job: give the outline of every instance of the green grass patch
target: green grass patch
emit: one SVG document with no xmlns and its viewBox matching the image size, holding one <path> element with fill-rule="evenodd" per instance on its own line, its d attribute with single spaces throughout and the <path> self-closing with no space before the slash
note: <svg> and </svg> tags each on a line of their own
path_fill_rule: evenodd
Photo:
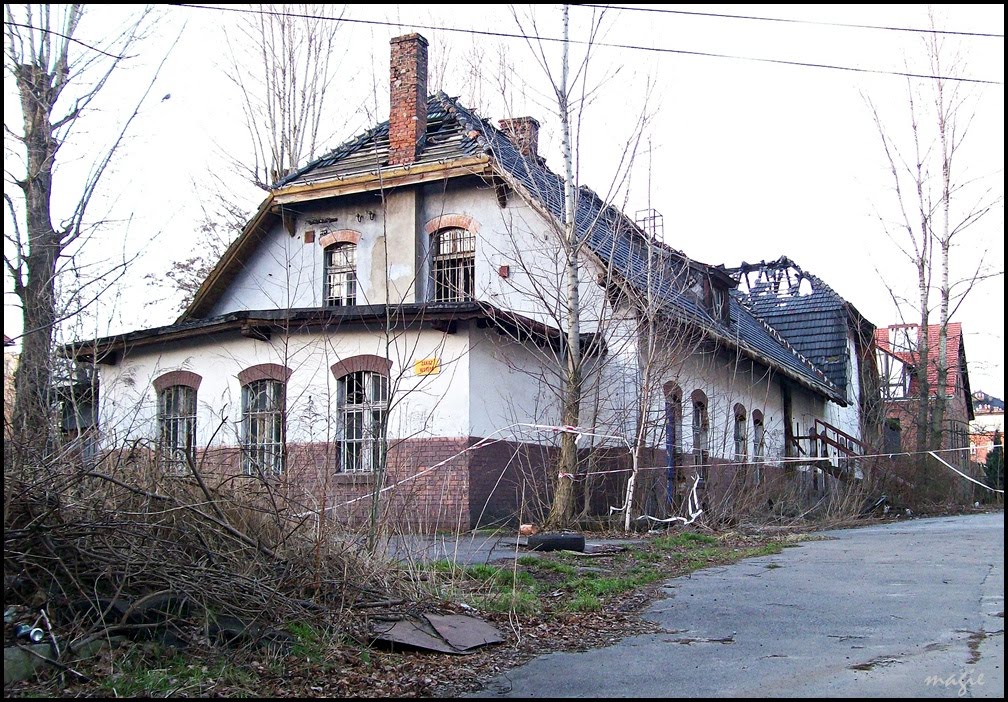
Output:
<svg viewBox="0 0 1008 702">
<path fill-rule="evenodd" d="M 675 535 L 658 537 L 654 539 L 654 546 L 661 550 L 670 550 L 682 548 L 693 548 L 698 545 L 704 545 L 717 543 L 718 539 L 715 537 L 695 532 L 686 532 Z"/>
<path fill-rule="evenodd" d="M 486 564 L 459 565 L 450 561 L 440 560 L 432 563 L 431 567 L 434 572 L 443 574 L 461 580 L 467 579 L 485 585 L 502 586 L 509 589 L 515 586 L 530 586 L 534 584 L 534 578 L 527 572 L 520 569 L 516 571 L 509 567 L 503 567 Z"/>
<path fill-rule="evenodd" d="M 297 638 L 291 649 L 291 656 L 317 661 L 323 659 L 326 648 L 324 644 L 322 634 L 315 628 L 308 624 L 301 622 L 292 622 L 287 625 L 288 631 Z"/>
<path fill-rule="evenodd" d="M 599 611 L 602 605 L 600 599 L 595 595 L 589 592 L 578 592 L 575 596 L 566 603 L 564 608 L 568 611 L 576 612 L 593 611 Z"/>
<path fill-rule="evenodd" d="M 775 543 L 770 543 L 757 547 L 746 548 L 742 550 L 740 556 L 742 558 L 748 558 L 761 556 L 774 555 L 781 553 L 783 549 L 782 545 Z"/>
<path fill-rule="evenodd" d="M 193 662 L 179 653 L 162 660 L 137 653 L 129 653 L 119 661 L 119 669 L 101 681 L 100 686 L 114 697 L 204 696 L 201 694 L 218 684 L 229 686 L 251 686 L 253 676 L 234 665 L 224 661 L 206 665 Z"/>
<path fill-rule="evenodd" d="M 470 598 L 471 604 L 480 609 L 496 612 L 515 612 L 521 614 L 531 614 L 539 611 L 541 605 L 538 596 L 531 592 L 519 590 L 515 590 L 510 592 L 498 593 Z"/>
<path fill-rule="evenodd" d="M 571 576 L 575 575 L 576 569 L 573 565 L 549 559 L 544 558 L 536 560 L 532 567 L 547 571 L 558 573 L 562 575 Z"/>
</svg>

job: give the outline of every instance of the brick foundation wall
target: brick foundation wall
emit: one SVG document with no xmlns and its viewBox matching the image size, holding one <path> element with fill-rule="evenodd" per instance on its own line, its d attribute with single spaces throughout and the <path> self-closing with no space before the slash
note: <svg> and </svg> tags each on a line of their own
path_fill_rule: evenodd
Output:
<svg viewBox="0 0 1008 702">
<path fill-rule="evenodd" d="M 558 449 L 537 444 L 502 441 L 483 443 L 477 436 L 404 440 L 390 443 L 384 488 L 380 501 L 379 520 L 405 532 L 450 531 L 527 521 L 544 523 L 552 497 L 550 479 L 556 469 Z M 285 472 L 270 482 L 270 488 L 290 501 L 292 511 L 314 513 L 323 511 L 336 522 L 352 529 L 368 524 L 376 480 L 374 473 L 339 473 L 333 443 L 288 444 Z M 579 473 L 574 485 L 574 514 L 608 515 L 610 506 L 622 505 L 631 461 L 626 449 L 596 449 L 591 456 L 585 451 L 579 457 Z M 248 481 L 252 486 L 259 482 L 243 475 L 238 447 L 215 447 L 198 453 L 197 461 L 209 483 Z M 665 481 L 665 470 L 640 471 L 649 514 L 662 515 Z M 653 451 L 642 461 L 642 465 L 664 465 L 663 451 Z"/>
</svg>

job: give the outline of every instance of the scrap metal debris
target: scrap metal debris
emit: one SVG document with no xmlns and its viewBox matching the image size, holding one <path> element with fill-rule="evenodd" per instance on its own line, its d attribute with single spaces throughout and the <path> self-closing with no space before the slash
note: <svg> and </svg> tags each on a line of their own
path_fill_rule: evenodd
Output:
<svg viewBox="0 0 1008 702">
<path fill-rule="evenodd" d="M 451 654 L 466 654 L 473 653 L 475 649 L 483 646 L 503 642 L 503 636 L 495 627 L 477 618 L 465 615 L 447 615 L 423 614 L 419 616 L 408 615 L 393 622 L 386 621 L 373 623 L 371 627 L 375 642 L 383 642 L 391 645 Z"/>
</svg>

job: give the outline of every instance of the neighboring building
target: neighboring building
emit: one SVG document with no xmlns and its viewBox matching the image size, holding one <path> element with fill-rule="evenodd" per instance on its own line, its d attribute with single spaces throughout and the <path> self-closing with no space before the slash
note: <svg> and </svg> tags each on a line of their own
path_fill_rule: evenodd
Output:
<svg viewBox="0 0 1008 702">
<path fill-rule="evenodd" d="M 981 465 L 986 465 L 987 456 L 997 434 L 1003 450 L 1004 442 L 1004 401 L 981 391 L 977 391 L 972 394 L 975 417 L 970 423 L 970 455 L 972 460 Z"/>
<path fill-rule="evenodd" d="M 341 520 L 359 519 L 379 481 L 386 490 L 388 516 L 405 525 L 448 528 L 537 513 L 546 500 L 561 431 L 578 431 L 578 449 L 605 446 L 610 466 L 630 466 L 629 446 L 638 445 L 635 464 L 649 467 L 644 509 L 666 510 L 675 483 L 695 474 L 709 489 L 739 477 L 758 482 L 796 453 L 794 437 L 813 434 L 819 422 L 842 423 L 836 409 L 860 402 L 846 375 L 839 385 L 795 349 L 735 292 L 736 281 L 724 268 L 702 264 L 661 243 L 585 186 L 576 191 L 574 209 L 580 246 L 581 352 L 588 362 L 579 428 L 558 428 L 566 346 L 563 231 L 566 212 L 563 183 L 537 152 L 539 123 L 531 117 L 502 120 L 499 129 L 445 94 L 426 95 L 427 41 L 416 33 L 392 39 L 391 118 L 279 181 L 208 277 L 183 315 L 172 325 L 73 344 L 69 351 L 98 369 L 99 429 L 106 446 L 147 440 L 165 471 L 180 471 L 191 461 L 282 485 Z M 588 508 L 600 514 L 621 501 L 626 473 L 607 472 Z M 574 479 L 585 482 L 602 465 L 583 460 Z"/>
<path fill-rule="evenodd" d="M 876 333 L 880 369 L 882 373 L 888 436 L 888 451 L 912 451 L 916 440 L 916 421 L 915 417 L 921 392 L 917 372 L 919 324 L 898 324 L 878 329 Z M 948 399 L 942 433 L 941 447 L 948 462 L 963 467 L 968 466 L 970 423 L 974 419 L 973 398 L 970 388 L 968 369 L 961 325 L 957 323 L 948 323 L 946 344 L 948 372 L 945 380 L 944 395 Z M 929 348 L 927 380 L 931 399 L 937 397 L 940 390 L 938 363 L 940 325 L 929 325 L 927 331 Z"/>
<path fill-rule="evenodd" d="M 826 418 L 821 422 L 818 433 L 826 432 L 828 448 L 840 455 L 853 456 L 876 453 L 882 437 L 882 418 L 880 400 L 880 382 L 874 343 L 875 326 L 820 278 L 804 270 L 789 258 L 783 256 L 773 262 L 743 263 L 732 271 L 740 277 L 739 289 L 747 295 L 747 301 L 754 311 L 775 329 L 800 353 L 824 372 L 834 386 L 844 389 L 846 405 L 828 402 Z"/>
</svg>

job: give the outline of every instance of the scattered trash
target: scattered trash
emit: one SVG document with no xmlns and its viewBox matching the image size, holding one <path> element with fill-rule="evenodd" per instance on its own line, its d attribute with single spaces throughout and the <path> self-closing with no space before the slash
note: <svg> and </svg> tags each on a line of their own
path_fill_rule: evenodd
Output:
<svg viewBox="0 0 1008 702">
<path fill-rule="evenodd" d="M 423 614 L 419 616 L 406 616 L 393 622 L 376 622 L 372 624 L 372 633 L 375 641 L 424 650 L 452 654 L 467 654 L 482 646 L 503 642 L 503 637 L 495 627 L 479 619 L 465 615 L 447 615 Z"/>
<path fill-rule="evenodd" d="M 46 634 L 41 628 L 32 626 L 27 624 L 18 624 L 13 631 L 16 638 L 27 640 L 33 643 L 40 643 Z"/>
</svg>

